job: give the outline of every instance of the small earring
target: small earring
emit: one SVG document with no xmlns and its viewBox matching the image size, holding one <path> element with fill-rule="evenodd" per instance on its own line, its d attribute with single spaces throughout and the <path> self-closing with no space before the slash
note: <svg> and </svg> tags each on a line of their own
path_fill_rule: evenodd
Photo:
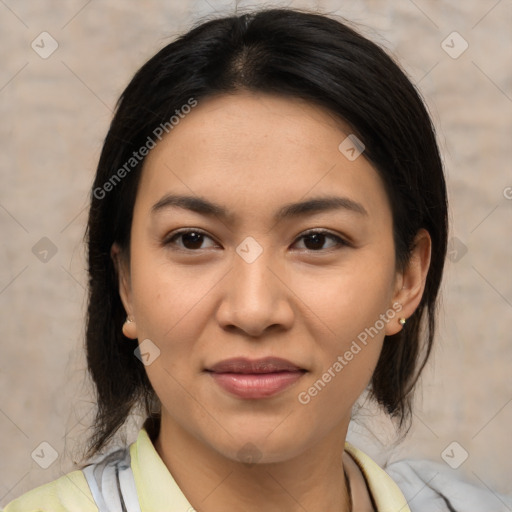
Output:
<svg viewBox="0 0 512 512">
<path fill-rule="evenodd" d="M 132 331 L 136 328 L 131 326 L 135 326 L 134 319 L 129 316 L 128 316 L 123 324 L 122 329 L 123 334 L 128 338 L 135 339 L 134 331 Z"/>
<path fill-rule="evenodd" d="M 402 326 L 405 325 L 406 321 L 406 318 L 401 318 L 400 317 L 399 322 Z"/>
</svg>

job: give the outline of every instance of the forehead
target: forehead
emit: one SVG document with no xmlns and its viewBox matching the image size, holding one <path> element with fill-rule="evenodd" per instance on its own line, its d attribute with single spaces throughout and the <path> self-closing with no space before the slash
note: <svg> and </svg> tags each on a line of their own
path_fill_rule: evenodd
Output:
<svg viewBox="0 0 512 512">
<path fill-rule="evenodd" d="M 351 129 L 326 110 L 300 99 L 244 92 L 207 98 L 186 114 L 146 157 L 136 202 L 149 209 L 166 194 L 175 193 L 207 197 L 218 203 L 227 204 L 234 210 L 252 212 L 313 196 L 339 194 L 361 203 L 370 211 L 386 209 L 388 205 L 381 179 L 373 167 L 363 156 L 351 160 L 338 148 L 350 134 Z"/>
</svg>

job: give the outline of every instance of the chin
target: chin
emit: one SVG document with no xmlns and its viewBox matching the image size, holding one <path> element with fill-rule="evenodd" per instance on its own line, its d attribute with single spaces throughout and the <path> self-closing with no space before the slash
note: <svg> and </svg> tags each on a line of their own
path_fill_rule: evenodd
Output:
<svg viewBox="0 0 512 512">
<path fill-rule="evenodd" d="M 218 453 L 229 460 L 250 465 L 255 464 L 276 463 L 288 461 L 296 457 L 308 449 L 308 445 L 307 440 L 302 440 L 290 433 L 290 429 L 277 435 L 274 431 L 271 435 L 267 435 L 268 429 L 251 429 L 248 431 L 238 431 L 234 437 L 226 436 L 221 440 L 211 440 L 208 444 Z"/>
</svg>

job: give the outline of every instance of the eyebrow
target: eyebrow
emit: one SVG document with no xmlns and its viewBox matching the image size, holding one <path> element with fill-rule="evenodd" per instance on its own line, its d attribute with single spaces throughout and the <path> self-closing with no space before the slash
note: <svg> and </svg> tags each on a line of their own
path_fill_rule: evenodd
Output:
<svg viewBox="0 0 512 512">
<path fill-rule="evenodd" d="M 299 202 L 286 204 L 278 210 L 274 216 L 274 221 L 278 222 L 285 219 L 334 210 L 345 210 L 365 216 L 369 216 L 367 210 L 359 203 L 349 198 L 337 196 L 322 196 Z M 219 217 L 226 220 L 233 216 L 227 209 L 220 205 L 200 197 L 183 195 L 167 194 L 160 199 L 151 209 L 152 215 L 165 209 L 175 207 L 190 210 L 199 214 L 211 217 Z"/>
</svg>

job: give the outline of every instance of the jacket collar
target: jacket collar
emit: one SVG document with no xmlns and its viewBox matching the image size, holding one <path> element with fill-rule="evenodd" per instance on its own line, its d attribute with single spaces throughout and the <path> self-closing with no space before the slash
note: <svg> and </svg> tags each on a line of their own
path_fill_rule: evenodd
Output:
<svg viewBox="0 0 512 512">
<path fill-rule="evenodd" d="M 353 458 L 357 463 L 366 480 L 370 492 L 375 502 L 377 508 L 377 512 L 411 512 L 406 500 L 399 487 L 385 471 L 366 454 L 348 442 L 345 442 L 345 449 Z"/>
<path fill-rule="evenodd" d="M 141 428 L 136 441 L 130 445 L 131 466 L 134 476 L 142 512 L 160 512 L 165 509 L 171 512 L 186 512 L 193 509 L 156 450 L 145 428 Z M 345 449 L 358 464 L 366 480 L 368 487 L 377 507 L 377 512 L 411 512 L 402 493 L 391 477 L 366 454 L 346 441 Z"/>
</svg>

